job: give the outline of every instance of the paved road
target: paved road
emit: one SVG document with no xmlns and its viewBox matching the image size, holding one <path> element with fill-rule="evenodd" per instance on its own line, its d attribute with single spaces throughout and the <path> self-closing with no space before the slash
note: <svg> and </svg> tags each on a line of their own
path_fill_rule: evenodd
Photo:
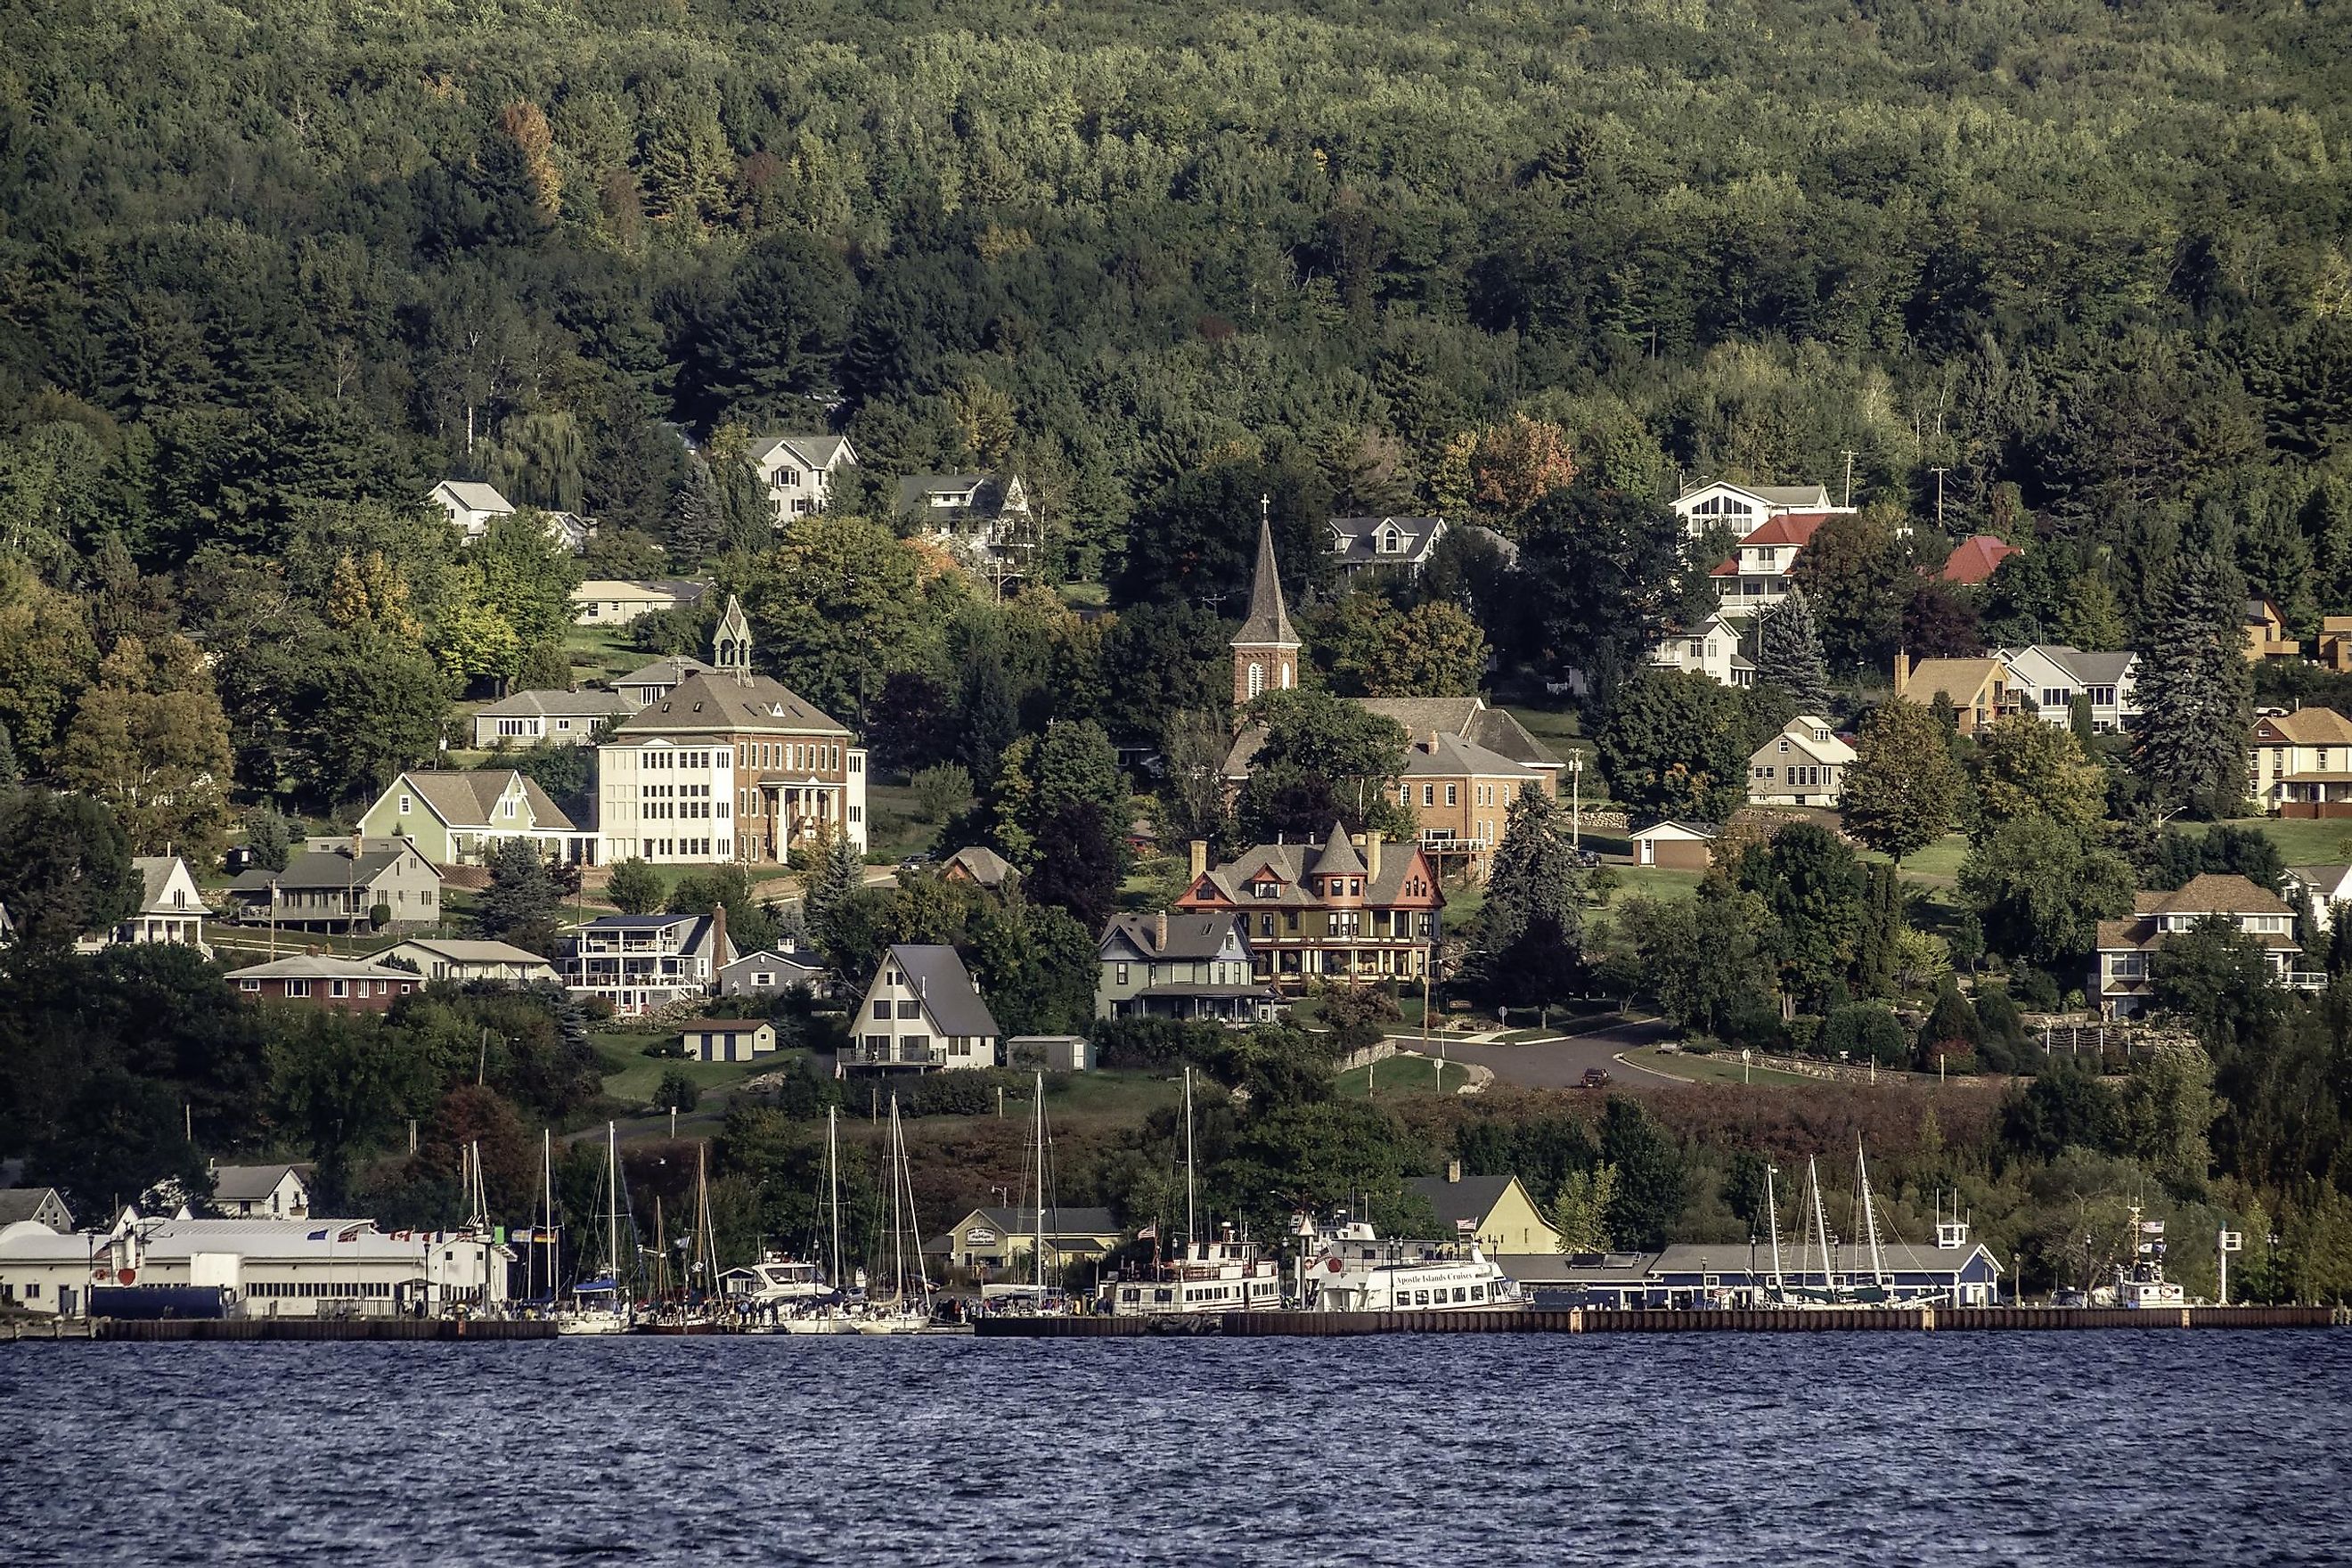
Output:
<svg viewBox="0 0 2352 1568">
<path fill-rule="evenodd" d="M 1578 1087 L 1586 1070 L 1597 1067 L 1608 1071 L 1615 1082 L 1635 1076 L 1612 1058 L 1619 1052 L 1674 1037 L 1675 1031 L 1669 1024 L 1628 1022 L 1604 1026 L 1591 1032 L 1552 1042 L 1527 1045 L 1504 1043 L 1480 1044 L 1451 1039 L 1443 1043 L 1443 1052 L 1448 1061 L 1471 1063 L 1490 1068 L 1499 1082 L 1527 1088 Z M 1400 1047 L 1420 1049 L 1417 1037 L 1396 1037 Z M 1430 1055 L 1439 1054 L 1440 1040 L 1431 1040 Z"/>
</svg>

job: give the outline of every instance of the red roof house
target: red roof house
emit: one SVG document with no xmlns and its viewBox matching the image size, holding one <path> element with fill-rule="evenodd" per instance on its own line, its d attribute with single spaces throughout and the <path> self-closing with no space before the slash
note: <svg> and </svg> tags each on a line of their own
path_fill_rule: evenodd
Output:
<svg viewBox="0 0 2352 1568">
<path fill-rule="evenodd" d="M 1985 583 L 2006 559 L 2021 552 L 2020 548 L 1992 535 L 1976 534 L 1962 541 L 1951 552 L 1941 573 L 1943 581 L 1962 585 L 1979 585 Z"/>
</svg>

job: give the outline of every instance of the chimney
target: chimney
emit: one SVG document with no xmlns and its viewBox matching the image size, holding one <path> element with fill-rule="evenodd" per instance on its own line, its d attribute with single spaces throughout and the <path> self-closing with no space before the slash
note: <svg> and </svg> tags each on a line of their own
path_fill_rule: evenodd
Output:
<svg viewBox="0 0 2352 1568">
<path fill-rule="evenodd" d="M 1155 952 L 1164 954 L 1167 950 L 1169 942 L 1169 916 L 1164 910 L 1154 915 L 1153 928 Z"/>
<path fill-rule="evenodd" d="M 1440 742 L 1439 732 L 1433 727 L 1429 732 L 1424 750 L 1432 756 L 1435 756 L 1439 751 Z"/>
<path fill-rule="evenodd" d="M 361 827 L 355 826 L 352 835 L 350 848 L 351 857 L 355 860 L 363 854 L 363 833 Z"/>
<path fill-rule="evenodd" d="M 1208 845 L 1206 839 L 1193 838 L 1188 843 L 1189 872 L 1191 879 L 1196 881 L 1206 873 L 1208 867 Z"/>
<path fill-rule="evenodd" d="M 1462 1163 L 1459 1159 L 1448 1160 L 1445 1174 L 1448 1184 L 1457 1184 L 1462 1180 L 1463 1174 Z"/>
<path fill-rule="evenodd" d="M 1909 679 L 1909 662 L 1906 651 L 1898 648 L 1894 663 L 1893 680 L 1894 694 L 1899 698 L 1906 694 Z"/>
<path fill-rule="evenodd" d="M 735 956 L 729 948 L 727 931 L 727 913 L 723 902 L 715 904 L 711 916 L 711 969 L 715 980 L 717 968 L 732 962 Z"/>
<path fill-rule="evenodd" d="M 1378 831 L 1367 831 L 1364 846 L 1364 858 L 1367 869 L 1368 884 L 1381 876 L 1383 837 Z"/>
</svg>

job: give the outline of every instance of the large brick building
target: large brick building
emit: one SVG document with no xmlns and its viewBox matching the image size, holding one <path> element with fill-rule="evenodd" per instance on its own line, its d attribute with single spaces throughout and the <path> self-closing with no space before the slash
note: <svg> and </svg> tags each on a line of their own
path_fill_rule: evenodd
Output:
<svg viewBox="0 0 2352 1568">
<path fill-rule="evenodd" d="M 861 852 L 866 845 L 866 754 L 848 730 L 774 679 L 752 672 L 751 632 L 740 605 L 730 596 L 714 637 L 715 669 L 686 673 L 674 688 L 617 724 L 599 751 L 598 821 L 607 862 L 635 857 L 656 863 L 781 862 L 795 845 L 814 845 L 841 835 Z"/>
</svg>

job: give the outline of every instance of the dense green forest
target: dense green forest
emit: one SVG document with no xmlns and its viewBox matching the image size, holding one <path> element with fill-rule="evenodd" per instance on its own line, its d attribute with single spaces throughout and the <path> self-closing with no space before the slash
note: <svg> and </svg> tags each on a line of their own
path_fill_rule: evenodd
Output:
<svg viewBox="0 0 2352 1568">
<path fill-rule="evenodd" d="M 1691 677 L 1633 674 L 1652 642 L 1706 613 L 1705 566 L 1660 505 L 1688 478 L 1847 484 L 1865 510 L 1826 528 L 1800 575 L 1820 623 L 1780 696 L 1872 685 L 1895 650 L 1961 654 L 1997 638 L 2143 648 L 2235 627 L 2241 577 L 2305 636 L 2352 595 L 2352 3 L 1376 5 L 1013 6 L 734 0 L 0 4 L 0 781 L 21 942 L 0 968 L 0 1147 L 95 1204 L 222 1149 L 321 1158 L 330 1193 L 425 1216 L 458 1142 L 486 1139 L 502 1209 L 529 1189 L 525 1126 L 599 1109 L 584 1019 L 559 1001 L 438 996 L 389 1021 L 262 1019 L 184 954 L 68 954 L 126 900 L 128 852 L 218 853 L 238 816 L 284 847 L 290 811 L 331 819 L 439 747 L 458 696 L 568 679 L 569 590 L 580 575 L 708 574 L 744 599 L 765 667 L 863 731 L 882 771 L 959 777 L 960 835 L 997 844 L 1049 891 L 1032 919 L 971 915 L 1043 1022 L 1081 1012 L 1088 939 L 1116 891 L 1128 792 L 1112 742 L 1147 739 L 1177 763 L 1160 805 L 1167 839 L 1323 830 L 1353 780 L 1393 773 L 1400 743 L 1300 695 L 1237 816 L 1181 781 L 1223 756 L 1227 638 L 1266 495 L 1318 687 L 1420 695 L 1588 671 L 1591 728 L 1617 800 L 1651 815 L 1727 816 L 1749 745 L 1788 715 Z M 2304 1294 L 2352 1293 L 2352 1009 L 2273 994 L 2259 965 L 2216 937 L 2165 980 L 2210 1058 L 2112 1085 L 2053 1072 L 1994 1111 L 1880 1128 L 1909 1205 L 1962 1184 L 2042 1284 L 2067 1275 L 2070 1213 L 2155 1181 L 2189 1215 L 2282 1226 Z M 1486 976 L 1605 977 L 1709 1036 L 1905 1053 L 1887 1001 L 1934 998 L 1920 1048 L 2028 1072 L 2042 1066 L 2006 990 L 1913 984 L 1901 892 L 1837 845 L 1801 840 L 1729 866 L 1688 903 L 1633 902 L 1607 932 L 1488 923 Z M 2054 753 L 2036 727 L 1972 748 L 1903 734 L 1899 705 L 1865 740 L 1951 776 L 1923 844 L 1958 826 L 1974 839 L 1943 969 L 2001 963 L 2021 1002 L 2059 1002 L 2098 918 L 2200 868 L 2276 874 L 2225 840 L 2163 837 L 2141 807 L 2228 816 L 2239 743 Z M 1285 1030 L 1245 1048 L 1159 1042 L 1255 1099 L 1217 1142 L 1220 1188 L 1236 1205 L 1365 1191 L 1450 1153 L 1531 1171 L 1544 1197 L 1622 1165 L 1622 1237 L 1733 1233 L 1753 1222 L 1753 1151 L 1794 1156 L 1851 1125 L 1728 1124 L 1697 1089 L 1651 1121 L 1518 1105 L 1534 1126 L 1405 1125 L 1333 1098 L 1318 1047 Z M 1045 523 L 1038 584 L 1009 601 L 893 536 L 898 475 L 981 467 L 1022 474 Z M 1518 548 L 1515 571 L 1467 528 L 1420 583 L 1339 595 L 1319 549 L 1326 515 L 1414 510 L 1489 525 Z M 743 1234 L 784 1230 L 809 1184 L 817 1086 L 734 1115 L 720 1156 Z M 751 437 L 832 428 L 864 458 L 831 512 L 772 530 L 740 456 Z M 425 492 L 452 476 L 601 523 L 585 560 L 556 556 L 525 518 L 463 551 Z M 1140 1217 L 1165 1125 L 1106 1137 L 1075 1180 Z M 1979 594 L 1920 584 L 1948 538 L 1982 530 L 2029 547 Z M 843 951 L 940 929 L 921 890 L 845 898 Z M 2243 675 L 2232 653 L 2212 711 L 2316 689 L 2300 660 Z M 700 620 L 656 616 L 640 629 L 648 653 L 699 647 Z M 994 1150 L 926 1175 L 977 1202 Z M 104 842 L 90 879 L 57 847 Z M 386 1160 L 415 1117 L 425 1158 Z M 467 1038 L 513 1037 L 486 1070 Z"/>
</svg>

